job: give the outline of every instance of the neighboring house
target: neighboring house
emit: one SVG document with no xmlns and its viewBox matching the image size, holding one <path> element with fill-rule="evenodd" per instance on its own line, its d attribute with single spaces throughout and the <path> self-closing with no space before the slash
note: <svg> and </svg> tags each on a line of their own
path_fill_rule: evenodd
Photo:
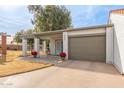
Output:
<svg viewBox="0 0 124 93">
<path fill-rule="evenodd" d="M 21 50 L 22 48 L 22 46 L 21 45 L 16 43 L 15 41 L 14 43 L 14 36 L 8 35 L 7 36 L 6 41 L 7 45 L 7 49 L 12 50 Z M 1 32 L 0 34 L 0 45 L 1 43 Z"/>
<path fill-rule="evenodd" d="M 34 50 L 38 52 L 39 52 L 39 39 L 48 40 L 50 40 L 49 49 L 50 47 L 50 54 L 53 55 L 57 55 L 62 51 L 63 51 L 67 54 L 66 59 L 77 60 L 87 60 L 101 62 L 105 62 L 111 64 L 112 64 L 119 70 L 121 74 L 124 74 L 124 9 L 120 9 L 118 10 L 114 10 L 110 11 L 110 13 L 108 23 L 107 25 L 101 25 L 86 27 L 81 28 L 67 29 L 55 31 L 43 32 L 39 33 L 35 33 L 31 35 L 23 35 L 22 38 L 22 45 L 23 55 L 26 56 L 27 50 L 27 39 L 30 38 L 34 38 Z M 46 51 L 46 44 L 44 40 L 43 44 L 44 48 L 44 51 Z"/>
<path fill-rule="evenodd" d="M 7 35 L 7 40 L 6 38 L 7 45 L 13 44 L 14 40 L 14 37 L 10 35 Z M 0 35 L 0 44 L 1 42 L 1 33 Z"/>
</svg>

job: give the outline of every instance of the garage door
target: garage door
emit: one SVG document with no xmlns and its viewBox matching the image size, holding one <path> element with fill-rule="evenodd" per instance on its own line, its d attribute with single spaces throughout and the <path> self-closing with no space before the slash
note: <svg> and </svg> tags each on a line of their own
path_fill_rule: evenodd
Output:
<svg viewBox="0 0 124 93">
<path fill-rule="evenodd" d="M 106 49 L 106 46 L 105 48 L 106 44 L 105 35 L 96 35 L 94 36 L 85 36 L 81 37 L 83 36 L 77 37 L 69 37 L 69 59 L 78 60 L 84 60 L 95 61 L 99 61 L 104 62 L 105 60 L 106 51 L 105 53 Z"/>
</svg>

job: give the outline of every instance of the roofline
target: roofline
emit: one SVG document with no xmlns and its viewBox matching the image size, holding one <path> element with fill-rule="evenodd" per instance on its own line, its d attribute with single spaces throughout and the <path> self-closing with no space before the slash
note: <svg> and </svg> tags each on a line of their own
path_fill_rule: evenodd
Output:
<svg viewBox="0 0 124 93">
<path fill-rule="evenodd" d="M 109 24 L 110 15 L 112 12 L 115 13 L 112 11 L 124 10 L 124 8 L 119 8 L 121 9 L 114 9 L 109 11 L 108 18 L 108 22 L 107 23 Z"/>
<path fill-rule="evenodd" d="M 66 29 L 60 30 L 50 31 L 46 32 L 34 33 L 34 35 L 41 35 L 52 34 L 56 33 L 57 34 L 64 32 L 77 31 L 81 30 L 94 29 L 101 28 L 112 27 L 114 25 L 112 24 L 104 24 L 106 25 L 102 25 L 90 26 L 86 27 L 74 28 Z"/>
<path fill-rule="evenodd" d="M 69 29 L 66 30 L 68 31 L 72 31 L 79 30 L 92 29 L 101 28 L 112 27 L 114 25 L 112 24 L 103 24 L 105 25 L 100 25 L 90 26 L 77 28 Z"/>
<path fill-rule="evenodd" d="M 30 37 L 35 36 L 39 36 L 40 35 L 41 36 L 46 35 L 59 34 L 64 33 L 62 32 L 67 32 L 78 31 L 83 30 L 92 29 L 103 28 L 112 27 L 114 25 L 112 24 L 104 24 L 106 25 L 102 25 L 90 26 L 86 27 L 74 28 L 66 29 L 60 30 L 50 31 L 44 32 L 34 33 L 30 35 L 21 35 L 21 37 L 32 36 Z"/>
</svg>

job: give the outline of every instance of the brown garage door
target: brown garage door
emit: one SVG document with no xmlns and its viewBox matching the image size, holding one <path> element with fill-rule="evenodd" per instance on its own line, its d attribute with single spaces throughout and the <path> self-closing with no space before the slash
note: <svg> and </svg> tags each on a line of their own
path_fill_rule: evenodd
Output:
<svg viewBox="0 0 124 93">
<path fill-rule="evenodd" d="M 83 36 L 77 37 L 69 37 L 69 59 L 80 60 L 84 60 L 95 61 L 99 61 L 103 62 L 105 61 L 106 49 L 105 35 L 96 35 L 94 36 L 85 36 L 81 37 Z"/>
</svg>

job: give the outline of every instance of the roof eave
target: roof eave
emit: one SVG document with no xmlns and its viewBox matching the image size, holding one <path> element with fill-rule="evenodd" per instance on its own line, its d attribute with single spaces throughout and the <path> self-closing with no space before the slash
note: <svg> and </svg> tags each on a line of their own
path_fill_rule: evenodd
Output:
<svg viewBox="0 0 124 93">
<path fill-rule="evenodd" d="M 49 35 L 62 34 L 64 32 L 78 31 L 81 30 L 93 29 L 102 28 L 112 27 L 114 25 L 112 24 L 104 24 L 106 25 L 101 25 L 91 26 L 78 28 L 66 29 L 53 31 L 44 32 L 34 33 L 31 35 L 22 35 L 22 37 L 29 37 L 40 36 Z"/>
</svg>

